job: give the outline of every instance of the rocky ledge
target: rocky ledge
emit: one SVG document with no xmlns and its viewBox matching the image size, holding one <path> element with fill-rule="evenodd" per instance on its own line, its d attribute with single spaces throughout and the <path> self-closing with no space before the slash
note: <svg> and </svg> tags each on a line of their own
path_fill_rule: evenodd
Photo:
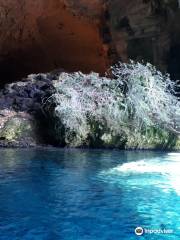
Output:
<svg viewBox="0 0 180 240">
<path fill-rule="evenodd" d="M 19 82 L 8 84 L 0 91 L 0 146 L 7 147 L 26 147 L 33 146 L 42 145 L 46 143 L 46 131 L 42 130 L 42 129 L 46 123 L 46 119 L 42 109 L 43 102 L 48 95 L 51 88 L 51 80 L 56 78 L 56 73 L 52 73 L 50 74 L 44 74 L 30 75 L 25 79 Z"/>
<path fill-rule="evenodd" d="M 63 119 L 68 110 L 72 121 L 72 112 L 70 111 L 71 107 L 66 103 L 75 89 L 73 91 L 73 87 L 70 83 L 68 89 L 62 89 L 62 80 L 75 77 L 79 79 L 83 78 L 82 82 L 86 86 L 91 83 L 97 78 L 99 82 L 103 79 L 98 74 L 86 75 L 79 73 L 69 74 L 59 70 L 44 74 L 32 74 L 21 81 L 5 85 L 3 89 L 0 90 L 0 147 L 25 147 L 46 146 L 51 145 L 65 147 L 63 146 L 76 147 L 94 147 L 109 148 L 132 149 L 180 149 L 180 142 L 179 137 L 163 129 L 158 130 L 153 128 L 148 129 L 149 135 L 139 132 L 132 134 L 132 131 L 128 131 L 122 127 L 120 135 L 116 136 L 108 132 L 108 129 L 102 130 L 101 128 L 101 124 L 93 124 L 89 130 L 86 140 L 81 139 L 82 136 L 77 137 L 74 132 L 69 131 L 70 128 L 63 125 Z M 61 111 L 62 116 L 56 116 L 56 112 L 57 108 L 56 101 L 51 101 L 53 94 L 57 97 L 60 104 L 64 106 L 64 113 L 62 108 Z M 58 91 L 65 96 L 63 103 Z M 60 89 L 56 89 L 56 85 L 60 86 Z M 62 92 L 66 90 L 68 92 Z"/>
</svg>

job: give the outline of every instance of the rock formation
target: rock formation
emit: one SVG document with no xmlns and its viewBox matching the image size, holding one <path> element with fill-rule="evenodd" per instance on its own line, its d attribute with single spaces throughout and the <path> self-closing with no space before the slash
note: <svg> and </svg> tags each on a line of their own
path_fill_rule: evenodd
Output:
<svg viewBox="0 0 180 240">
<path fill-rule="evenodd" d="M 0 0 L 0 63 L 1 85 L 6 82 L 12 82 L 20 79 L 30 73 L 47 72 L 59 68 L 63 68 L 67 71 L 73 71 L 80 70 L 84 72 L 96 71 L 102 73 L 114 62 L 118 60 L 126 61 L 130 58 L 137 60 L 143 59 L 149 61 L 157 66 L 162 70 L 168 70 L 176 79 L 180 74 L 179 66 L 180 52 L 180 31 L 179 27 L 180 13 L 178 2 L 177 0 L 129 0 L 125 1 L 121 0 L 81 0 L 77 1 L 73 0 L 54 0 L 50 1 L 44 0 L 35 1 L 29 0 L 25 1 L 15 0 Z"/>
<path fill-rule="evenodd" d="M 173 77 L 179 77 L 180 73 L 179 69 L 180 49 L 179 41 L 180 39 L 180 29 L 178 25 L 180 18 L 180 11 L 178 7 L 178 1 L 174 0 L 136 0 L 124 1 L 114 0 L 109 2 L 109 7 L 111 15 L 111 30 L 113 42 L 120 58 L 124 61 L 126 61 L 130 58 L 134 60 L 142 60 L 150 62 L 162 70 L 169 71 Z"/>
<path fill-rule="evenodd" d="M 25 76 L 29 73 L 47 72 L 57 68 L 63 68 L 68 71 L 75 71 L 80 70 L 87 72 L 92 70 L 103 73 L 109 64 L 108 54 L 108 48 L 104 42 L 99 30 L 103 20 L 103 11 L 104 7 L 101 0 L 85 1 L 73 1 L 69 0 L 65 1 L 61 0 L 46 1 L 42 0 L 36 1 L 2 0 L 0 3 L 0 67 L 1 81 L 7 81 L 11 82 Z"/>
<path fill-rule="evenodd" d="M 111 94 L 106 96 L 102 94 L 102 77 L 97 74 L 90 74 L 74 73 L 70 74 L 59 71 L 55 71 L 45 74 L 32 74 L 21 81 L 5 85 L 0 91 L 0 147 L 25 147 L 44 146 L 51 145 L 61 147 L 84 147 L 132 149 L 180 149 L 180 140 L 178 135 L 166 129 L 161 128 L 157 129 L 153 127 L 149 127 L 147 131 L 141 131 L 138 127 L 136 131 L 128 118 L 125 119 L 126 124 L 122 124 L 122 109 L 120 109 L 120 102 L 124 100 L 118 90 L 114 100 L 109 99 L 113 104 L 113 111 L 108 112 L 104 105 L 104 101 L 102 101 L 102 109 L 98 109 L 97 101 L 101 102 L 101 98 L 105 97 L 106 101 L 110 98 Z M 75 87 L 82 93 L 80 86 L 87 92 L 92 93 L 91 97 L 87 102 L 86 114 L 91 110 L 95 115 L 87 116 L 81 105 L 78 99 L 78 95 L 74 88 Z M 74 86 L 70 80 L 73 79 L 81 79 L 81 84 L 78 85 L 76 81 Z M 62 81 L 70 83 L 70 85 L 62 87 Z M 97 95 L 93 89 L 100 89 L 100 94 Z M 112 91 L 114 84 L 112 79 L 109 79 L 109 83 L 112 83 Z M 105 89 L 108 83 L 106 82 L 103 86 Z M 88 89 L 90 84 L 93 88 Z M 65 124 L 67 120 L 70 125 Z M 58 112 L 59 105 L 61 111 Z M 109 125 L 106 123 L 110 120 Z M 98 117 L 95 116 L 97 112 Z M 110 106 L 110 104 L 105 105 Z"/>
<path fill-rule="evenodd" d="M 1 77 L 0 82 L 0 116 L 0 146 L 32 146 L 46 143 L 55 144 L 53 137 L 49 142 L 49 119 L 45 116 L 42 108 L 44 100 L 48 98 L 49 91 L 51 91 L 52 85 L 51 80 L 58 80 L 58 74 L 62 71 L 68 72 L 79 71 L 86 73 L 93 71 L 104 74 L 112 64 L 119 60 L 126 62 L 130 59 L 141 61 L 142 60 L 150 62 L 155 65 L 161 70 L 170 72 L 171 76 L 176 79 L 180 77 L 180 30 L 179 25 L 180 17 L 179 0 L 91 0 L 51 0 L 53 1 L 41 0 L 35 1 L 29 0 L 25 1 L 19 0 L 0 0 L 0 73 Z M 28 74 L 40 72 L 52 72 L 48 74 Z M 42 131 L 42 129 L 47 129 L 47 131 Z"/>
<path fill-rule="evenodd" d="M 40 144 L 39 137 L 39 136 L 36 131 L 36 122 L 32 115 L 29 114 L 25 112 L 18 112 L 11 110 L 7 109 L 5 110 L 1 110 L 0 113 L 0 146 L 3 147 L 30 147 L 37 146 L 37 144 Z"/>
<path fill-rule="evenodd" d="M 46 131 L 42 130 L 46 123 L 46 119 L 44 115 L 42 119 L 42 110 L 43 102 L 48 94 L 51 88 L 51 78 L 47 76 L 51 75 L 49 74 L 40 74 L 36 75 L 29 75 L 28 78 L 23 81 L 15 83 L 10 84 L 6 84 L 4 88 L 0 92 L 0 146 L 7 147 L 23 147 L 40 145 L 46 143 Z M 55 74 L 51 74 L 52 78 Z"/>
</svg>

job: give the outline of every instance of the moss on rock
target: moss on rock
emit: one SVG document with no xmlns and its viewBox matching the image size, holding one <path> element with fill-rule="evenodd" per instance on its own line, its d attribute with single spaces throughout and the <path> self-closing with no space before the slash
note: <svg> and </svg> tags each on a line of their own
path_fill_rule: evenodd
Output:
<svg viewBox="0 0 180 240">
<path fill-rule="evenodd" d="M 180 141 L 178 136 L 167 130 L 153 127 L 149 127 L 146 131 L 141 131 L 141 132 L 137 130 L 136 129 L 128 134 L 127 139 L 126 145 L 126 149 L 164 149 L 168 150 L 173 149 L 177 150 L 180 149 Z"/>
<path fill-rule="evenodd" d="M 21 147 L 30 146 L 35 146 L 37 143 L 38 142 L 36 134 L 36 128 L 34 120 L 28 116 L 22 116 L 17 114 L 17 115 L 9 117 L 4 123 L 0 130 L 0 145 L 3 146 L 17 146 Z"/>
</svg>

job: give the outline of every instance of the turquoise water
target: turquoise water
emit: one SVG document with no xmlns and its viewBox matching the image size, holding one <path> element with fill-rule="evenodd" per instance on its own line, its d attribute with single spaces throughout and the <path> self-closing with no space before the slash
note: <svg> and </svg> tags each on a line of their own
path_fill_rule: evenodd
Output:
<svg viewBox="0 0 180 240">
<path fill-rule="evenodd" d="M 34 150 L 0 149 L 0 240 L 120 240 L 148 239 L 157 240 L 176 240 L 180 239 L 180 153 L 147 152 L 100 150 L 70 150 L 62 149 Z M 145 231 L 150 230 L 158 230 L 158 233 L 145 233 L 141 236 L 136 236 L 134 231 L 137 226 L 141 226 Z M 167 234 L 159 233 L 165 230 L 170 232 Z"/>
</svg>

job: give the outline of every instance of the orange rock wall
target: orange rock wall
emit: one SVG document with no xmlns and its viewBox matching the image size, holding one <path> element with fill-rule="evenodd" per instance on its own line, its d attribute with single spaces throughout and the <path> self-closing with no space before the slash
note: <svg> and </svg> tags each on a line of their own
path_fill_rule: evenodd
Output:
<svg viewBox="0 0 180 240">
<path fill-rule="evenodd" d="M 159 67 L 162 70 L 167 70 L 173 74 L 175 78 L 180 77 L 180 29 L 179 25 L 180 19 L 180 12 L 178 0 L 74 0 L 0 0 L 0 84 L 17 80 L 25 76 L 30 73 L 47 72 L 56 69 L 61 68 L 67 71 L 76 71 L 80 70 L 87 73 L 93 70 L 97 72 L 104 73 L 111 64 L 119 60 L 126 61 L 130 58 L 136 60 L 143 60 L 148 61 Z"/>
<path fill-rule="evenodd" d="M 66 0 L 40 0 L 36 1 L 28 0 L 0 0 L 0 73 L 4 81 L 12 81 L 27 75 L 29 73 L 46 72 L 58 68 L 63 68 L 69 71 L 82 70 L 80 71 L 88 72 L 92 70 L 103 73 L 109 65 L 109 61 L 107 56 L 108 46 L 104 44 L 101 36 L 100 29 L 104 7 L 102 0 L 82 0 L 78 1 Z"/>
</svg>

